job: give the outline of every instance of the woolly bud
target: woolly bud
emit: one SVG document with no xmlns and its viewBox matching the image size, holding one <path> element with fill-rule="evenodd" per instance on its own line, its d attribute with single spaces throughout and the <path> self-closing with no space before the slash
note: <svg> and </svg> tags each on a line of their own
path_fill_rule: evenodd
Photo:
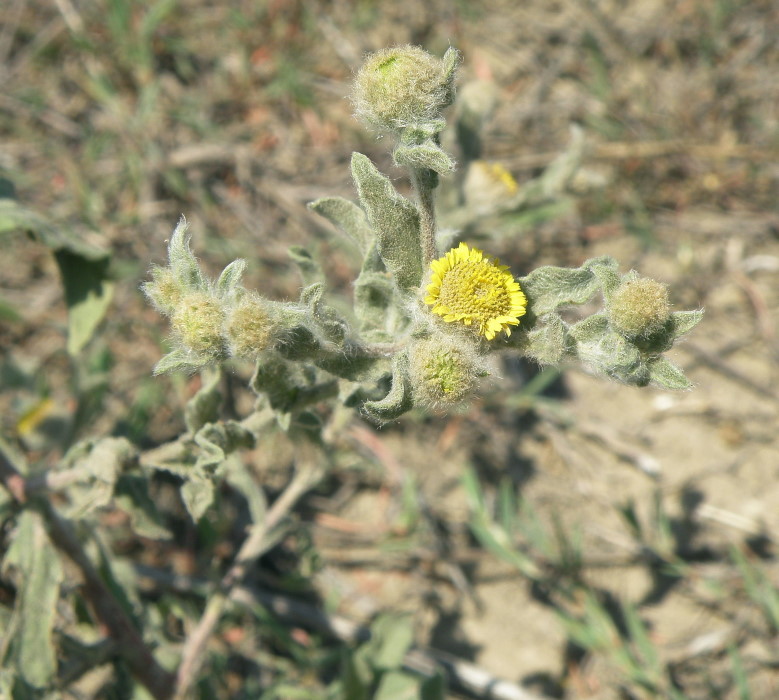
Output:
<svg viewBox="0 0 779 700">
<path fill-rule="evenodd" d="M 207 293 L 201 292 L 190 292 L 182 296 L 172 318 L 172 328 L 184 346 L 198 354 L 214 357 L 222 353 L 224 349 L 224 344 L 222 333 L 224 314 L 220 304 L 217 299 Z"/>
<path fill-rule="evenodd" d="M 178 282 L 170 268 L 154 267 L 151 271 L 153 279 L 143 285 L 143 291 L 155 307 L 162 313 L 171 316 L 179 304 L 183 291 L 182 285 Z"/>
<path fill-rule="evenodd" d="M 356 115 L 370 126 L 382 131 L 398 131 L 408 126 L 423 124 L 439 118 L 441 110 L 452 103 L 454 98 L 453 81 L 458 55 L 453 49 L 441 60 L 415 46 L 402 46 L 383 50 L 369 55 L 356 77 L 352 96 Z"/>
<path fill-rule="evenodd" d="M 268 312 L 267 305 L 257 298 L 245 297 L 231 311 L 226 327 L 226 333 L 231 353 L 236 357 L 253 358 L 269 347 L 274 339 L 274 325 Z"/>
<path fill-rule="evenodd" d="M 471 393 L 478 378 L 487 374 L 478 362 L 476 353 L 468 342 L 460 338 L 457 343 L 447 338 L 436 336 L 413 342 L 409 350 L 409 373 L 415 397 L 421 404 L 432 407 L 459 403 Z"/>
<path fill-rule="evenodd" d="M 668 290 L 666 285 L 649 278 L 625 279 L 611 296 L 607 309 L 610 323 L 615 330 L 624 336 L 630 338 L 647 337 L 661 330 L 668 321 L 670 314 Z"/>
</svg>

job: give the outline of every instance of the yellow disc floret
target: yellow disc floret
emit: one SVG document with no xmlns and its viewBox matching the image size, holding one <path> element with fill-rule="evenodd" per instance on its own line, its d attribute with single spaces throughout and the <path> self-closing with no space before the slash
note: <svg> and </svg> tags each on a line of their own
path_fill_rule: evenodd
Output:
<svg viewBox="0 0 779 700">
<path fill-rule="evenodd" d="M 428 294 L 424 301 L 447 322 L 459 322 L 473 327 L 489 341 L 502 331 L 510 336 L 512 326 L 519 325 L 519 318 L 525 314 L 527 299 L 507 267 L 485 256 L 482 251 L 462 243 L 459 247 L 451 250 L 443 257 L 431 263 L 432 277 L 427 289 Z"/>
</svg>

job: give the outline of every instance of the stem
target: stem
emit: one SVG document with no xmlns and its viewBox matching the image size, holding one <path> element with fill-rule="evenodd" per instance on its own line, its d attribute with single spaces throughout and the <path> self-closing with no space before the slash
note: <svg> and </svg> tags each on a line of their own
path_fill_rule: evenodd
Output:
<svg viewBox="0 0 779 700">
<path fill-rule="evenodd" d="M 421 243 L 424 263 L 427 267 L 438 255 L 436 243 L 436 232 L 437 232 L 434 201 L 434 190 L 437 183 L 437 174 L 426 168 L 411 168 L 411 180 L 419 203 Z"/>
<path fill-rule="evenodd" d="M 254 527 L 240 549 L 232 565 L 222 579 L 219 591 L 210 598 L 203 614 L 197 625 L 186 641 L 177 675 L 175 700 L 183 700 L 191 695 L 191 690 L 202 667 L 207 644 L 217 625 L 234 589 L 244 578 L 251 564 L 266 552 L 274 543 L 273 531 L 301 498 L 320 480 L 323 469 L 311 462 L 306 462 L 295 474 L 292 480 L 268 511 L 263 522 Z"/>
<path fill-rule="evenodd" d="M 60 516 L 47 499 L 36 494 L 34 490 L 28 489 L 27 481 L 13 462 L 4 445 L 0 441 L 0 480 L 18 504 L 34 508 L 43 516 L 51 542 L 77 566 L 83 578 L 82 594 L 89 602 L 101 625 L 105 627 L 118 647 L 118 653 L 125 661 L 134 677 L 158 700 L 166 700 L 172 696 L 174 676 L 158 664 L 139 632 L 106 586 L 98 572 L 84 551 L 71 523 Z"/>
</svg>

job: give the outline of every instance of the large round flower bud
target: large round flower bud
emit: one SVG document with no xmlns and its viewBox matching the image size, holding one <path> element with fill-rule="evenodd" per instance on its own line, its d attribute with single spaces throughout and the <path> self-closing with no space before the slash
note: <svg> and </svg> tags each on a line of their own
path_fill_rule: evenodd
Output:
<svg viewBox="0 0 779 700">
<path fill-rule="evenodd" d="M 207 293 L 196 291 L 183 295 L 180 300 L 171 320 L 172 328 L 184 346 L 198 354 L 213 357 L 221 354 L 224 350 L 223 327 L 224 313 L 218 300 Z"/>
<path fill-rule="evenodd" d="M 609 319 L 613 329 L 628 338 L 648 337 L 661 330 L 668 320 L 670 315 L 669 295 L 667 286 L 650 278 L 625 279 L 612 295 L 607 307 Z"/>
<path fill-rule="evenodd" d="M 352 96 L 356 115 L 370 126 L 380 131 L 397 132 L 408 126 L 424 124 L 439 118 L 441 110 L 452 103 L 454 98 L 453 81 L 457 60 L 457 53 L 449 54 L 449 60 L 438 59 L 420 48 L 412 46 L 402 46 L 383 50 L 369 55 L 356 77 Z"/>
</svg>

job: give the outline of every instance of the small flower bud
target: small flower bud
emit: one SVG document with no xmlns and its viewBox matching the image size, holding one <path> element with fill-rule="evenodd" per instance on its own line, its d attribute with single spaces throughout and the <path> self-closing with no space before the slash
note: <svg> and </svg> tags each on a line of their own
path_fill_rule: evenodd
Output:
<svg viewBox="0 0 779 700">
<path fill-rule="evenodd" d="M 409 351 L 409 373 L 416 400 L 423 404 L 431 407 L 456 404 L 468 396 L 473 389 L 478 378 L 487 374 L 478 362 L 476 354 L 468 342 L 461 341 L 456 344 L 451 340 L 437 336 L 418 341 L 412 344 Z"/>
<path fill-rule="evenodd" d="M 224 349 L 224 341 L 222 335 L 222 329 L 224 318 L 224 313 L 217 299 L 205 292 L 190 292 L 181 298 L 172 317 L 172 328 L 184 346 L 201 355 L 216 356 L 222 353 Z"/>
<path fill-rule="evenodd" d="M 356 115 L 370 126 L 382 131 L 398 131 L 408 126 L 420 124 L 439 118 L 441 110 L 453 102 L 453 68 L 457 61 L 447 64 L 418 47 L 402 46 L 383 50 L 370 55 L 358 73 L 354 84 L 353 97 Z"/>
<path fill-rule="evenodd" d="M 610 323 L 615 330 L 624 336 L 630 338 L 647 337 L 662 329 L 670 317 L 670 308 L 667 286 L 650 278 L 637 278 L 624 280 L 612 295 L 607 308 Z"/>
<path fill-rule="evenodd" d="M 153 279 L 143 285 L 143 291 L 155 307 L 162 313 L 169 316 L 173 313 L 180 301 L 183 292 L 183 288 L 174 275 L 170 268 L 166 267 L 154 267 L 151 271 Z"/>
<path fill-rule="evenodd" d="M 274 324 L 268 311 L 267 305 L 257 298 L 245 297 L 231 311 L 226 326 L 226 334 L 231 353 L 236 357 L 253 358 L 269 347 L 274 339 Z"/>
</svg>

